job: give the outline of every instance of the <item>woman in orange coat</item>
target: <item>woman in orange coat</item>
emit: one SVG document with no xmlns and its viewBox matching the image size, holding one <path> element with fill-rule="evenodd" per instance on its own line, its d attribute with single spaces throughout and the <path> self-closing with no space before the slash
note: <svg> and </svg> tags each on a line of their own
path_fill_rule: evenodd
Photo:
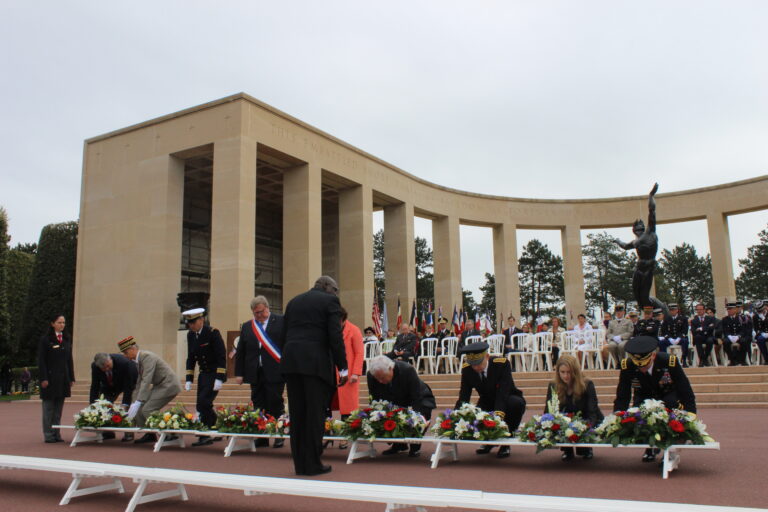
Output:
<svg viewBox="0 0 768 512">
<path fill-rule="evenodd" d="M 342 331 L 349 374 L 348 382 L 344 385 L 337 388 L 336 395 L 332 402 L 332 409 L 340 411 L 342 420 L 349 416 L 351 412 L 359 408 L 359 380 L 362 373 L 364 356 L 364 346 L 362 338 L 362 334 L 359 328 L 347 320 L 347 312 L 342 306 Z"/>
</svg>

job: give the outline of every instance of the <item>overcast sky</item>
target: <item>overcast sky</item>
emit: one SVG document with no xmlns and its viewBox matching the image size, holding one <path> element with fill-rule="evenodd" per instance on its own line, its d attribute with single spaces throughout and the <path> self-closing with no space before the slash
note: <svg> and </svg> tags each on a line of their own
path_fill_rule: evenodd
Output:
<svg viewBox="0 0 768 512">
<path fill-rule="evenodd" d="M 256 2 L 135 1 L 131 2 L 3 0 L 0 4 L 0 143 L 4 160 L 0 170 L 0 203 L 9 213 L 12 242 L 36 242 L 43 225 L 78 218 L 83 139 L 238 92 L 245 92 L 422 178 L 454 188 L 520 197 L 577 198 L 646 194 L 655 180 L 666 192 L 768 175 L 768 1 L 520 1 Z M 489 229 L 462 227 L 463 286 L 476 291 L 485 273 L 493 271 Z M 730 218 L 734 267 L 768 222 L 767 211 Z M 701 254 L 709 251 L 704 221 L 659 227 L 661 247 L 670 248 L 684 240 L 694 244 Z M 560 255 L 559 233 L 526 231 L 518 233 L 519 246 L 538 236 Z M 418 221 L 416 233 L 431 239 L 430 223 Z M 628 229 L 614 231 L 626 239 L 631 235 Z"/>
</svg>

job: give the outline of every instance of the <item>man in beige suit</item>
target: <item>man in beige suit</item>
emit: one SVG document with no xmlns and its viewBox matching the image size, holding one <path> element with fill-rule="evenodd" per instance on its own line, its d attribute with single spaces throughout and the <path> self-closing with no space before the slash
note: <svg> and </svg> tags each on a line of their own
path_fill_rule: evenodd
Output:
<svg viewBox="0 0 768 512">
<path fill-rule="evenodd" d="M 138 365 L 138 379 L 136 387 L 137 391 L 135 400 L 129 408 L 128 417 L 135 418 L 136 426 L 143 427 L 148 416 L 152 413 L 159 410 L 176 397 L 181 391 L 180 381 L 169 365 L 154 353 L 140 349 L 133 337 L 129 337 L 120 341 L 118 345 L 122 353 Z M 134 442 L 138 443 L 154 442 L 156 437 L 152 434 L 146 434 Z"/>
<path fill-rule="evenodd" d="M 634 323 L 623 315 L 625 314 L 624 306 L 619 304 L 615 306 L 614 317 L 609 323 L 605 336 L 605 342 L 602 351 L 603 360 L 607 363 L 609 353 L 613 356 L 617 365 L 625 356 L 625 352 L 624 347 L 627 341 L 633 336 L 634 328 Z"/>
</svg>

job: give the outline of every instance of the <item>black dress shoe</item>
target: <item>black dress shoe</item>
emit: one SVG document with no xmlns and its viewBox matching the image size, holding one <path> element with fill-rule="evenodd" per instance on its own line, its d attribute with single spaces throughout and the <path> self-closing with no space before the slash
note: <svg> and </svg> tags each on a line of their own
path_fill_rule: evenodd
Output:
<svg viewBox="0 0 768 512">
<path fill-rule="evenodd" d="M 395 443 L 388 449 L 383 451 L 381 455 L 393 455 L 406 450 L 408 449 L 406 444 L 402 443 Z"/>
<path fill-rule="evenodd" d="M 497 458 L 506 458 L 510 456 L 510 447 L 508 446 L 501 446 L 499 449 L 497 454 Z"/>
<path fill-rule="evenodd" d="M 129 442 L 134 440 L 134 434 L 132 433 L 125 433 L 121 441 L 122 442 Z"/>
<path fill-rule="evenodd" d="M 268 447 L 269 445 L 269 439 L 267 438 L 257 438 L 255 444 L 256 447 Z"/>
<path fill-rule="evenodd" d="M 644 453 L 642 458 L 642 462 L 653 462 L 655 459 L 660 450 L 657 448 L 648 448 L 650 449 L 646 449 L 645 453 Z"/>
<path fill-rule="evenodd" d="M 476 454 L 486 454 L 490 453 L 493 447 L 492 445 L 484 445 L 484 446 L 478 449 L 476 449 Z"/>
<path fill-rule="evenodd" d="M 315 472 L 308 472 L 304 473 L 304 475 L 309 476 L 315 476 L 328 473 L 332 471 L 332 467 L 329 465 L 323 465 L 320 470 L 319 470 Z"/>
<path fill-rule="evenodd" d="M 59 442 L 55 439 L 45 439 L 44 442 L 47 443 L 56 443 Z"/>
<path fill-rule="evenodd" d="M 55 440 L 55 442 L 59 443 L 63 443 L 64 441 L 61 437 L 57 437 Z"/>
<path fill-rule="evenodd" d="M 561 456 L 561 460 L 564 461 L 569 461 L 573 459 L 574 457 L 574 453 L 572 449 L 565 449 L 562 454 Z"/>
<path fill-rule="evenodd" d="M 213 442 L 219 442 L 223 440 L 223 437 L 219 436 L 217 436 L 212 438 L 211 438 Z"/>
<path fill-rule="evenodd" d="M 155 434 L 147 433 L 140 438 L 134 441 L 134 445 L 135 444 L 153 443 L 157 441 L 157 438 Z"/>
<path fill-rule="evenodd" d="M 585 460 L 591 460 L 593 457 L 593 452 L 592 448 L 588 448 L 588 451 L 583 454 L 582 457 Z"/>
<path fill-rule="evenodd" d="M 274 441 L 273 448 L 282 448 L 284 445 L 284 440 L 282 439 L 277 439 Z"/>
<path fill-rule="evenodd" d="M 102 433 L 102 440 L 115 439 L 115 436 L 116 438 L 115 432 L 107 431 L 103 432 Z"/>
<path fill-rule="evenodd" d="M 191 444 L 191 446 L 204 446 L 211 445 L 215 442 L 212 438 L 208 437 L 200 437 L 197 441 Z"/>
<path fill-rule="evenodd" d="M 409 449 L 408 457 L 415 458 L 420 456 L 420 449 L 416 449 L 416 450 L 411 449 L 410 451 Z"/>
</svg>

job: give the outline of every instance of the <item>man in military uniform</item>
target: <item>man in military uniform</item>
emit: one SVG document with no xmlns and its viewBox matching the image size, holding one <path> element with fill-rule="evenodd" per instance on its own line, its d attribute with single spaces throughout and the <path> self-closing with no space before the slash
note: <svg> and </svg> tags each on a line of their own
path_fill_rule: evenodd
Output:
<svg viewBox="0 0 768 512">
<path fill-rule="evenodd" d="M 752 316 L 744 311 L 743 304 L 740 300 L 736 302 L 738 308 L 740 321 L 745 325 L 744 329 L 748 336 L 748 340 L 746 343 L 746 349 L 744 355 L 745 360 L 744 363 L 746 365 L 750 364 L 751 356 L 751 344 L 753 340 L 753 325 Z"/>
<path fill-rule="evenodd" d="M 622 411 L 628 409 L 631 398 L 633 406 L 638 406 L 646 399 L 662 400 L 668 408 L 681 408 L 694 413 L 696 412 L 695 396 L 688 379 L 677 356 L 657 352 L 658 339 L 648 336 L 638 336 L 630 340 L 625 347 L 628 356 L 622 360 L 620 374 L 614 404 L 614 411 Z M 658 449 L 647 449 L 642 460 L 646 462 L 654 461 Z"/>
<path fill-rule="evenodd" d="M 404 322 L 399 326 L 399 331 L 391 352 L 384 354 L 394 360 L 401 360 L 407 362 L 413 357 L 415 357 L 415 352 L 418 348 L 418 338 L 414 333 L 410 332 L 410 326 Z"/>
<path fill-rule="evenodd" d="M 757 345 L 762 356 L 764 365 L 768 365 L 768 350 L 765 343 L 768 342 L 768 303 L 762 300 L 758 300 L 753 305 L 755 313 L 752 317 L 752 322 L 755 334 L 755 342 Z"/>
<path fill-rule="evenodd" d="M 197 389 L 196 408 L 200 417 L 200 421 L 209 427 L 213 427 L 216 422 L 216 415 L 213 407 L 213 403 L 227 377 L 226 368 L 226 350 L 223 340 L 219 331 L 205 324 L 205 311 L 202 307 L 182 312 L 188 328 L 187 340 L 188 346 L 188 356 L 186 362 L 186 376 L 185 391 L 191 390 L 196 363 L 200 366 Z M 208 436 L 202 436 L 191 446 L 202 446 L 211 444 L 221 438 L 212 438 Z"/>
<path fill-rule="evenodd" d="M 448 322 L 446 318 L 440 317 L 438 320 L 438 330 L 436 331 L 434 336 L 441 342 L 443 338 L 451 336 L 451 331 L 447 327 Z"/>
<path fill-rule="evenodd" d="M 712 316 L 706 314 L 704 304 L 700 303 L 695 306 L 696 313 L 691 322 L 691 330 L 694 346 L 698 354 L 699 362 L 700 366 L 711 366 L 710 356 L 715 342 L 715 329 L 716 319 Z"/>
<path fill-rule="evenodd" d="M 747 365 L 747 353 L 749 350 L 751 342 L 751 333 L 752 325 L 742 319 L 739 313 L 739 302 L 730 302 L 726 304 L 727 316 L 723 317 L 721 324 L 723 345 L 730 361 L 729 366 Z"/>
<path fill-rule="evenodd" d="M 609 322 L 605 337 L 605 344 L 602 351 L 603 360 L 607 361 L 608 357 L 608 353 L 612 354 L 617 363 L 624 358 L 624 347 L 627 341 L 632 337 L 634 330 L 634 323 L 629 319 L 624 317 L 625 310 L 623 305 L 617 304 L 614 309 L 614 318 Z"/>
<path fill-rule="evenodd" d="M 688 318 L 681 314 L 677 303 L 670 303 L 668 306 L 670 315 L 664 320 L 659 333 L 659 347 L 662 352 L 666 352 L 668 347 L 672 345 L 680 346 L 682 350 L 682 362 L 684 367 L 687 366 L 689 346 L 688 333 L 689 325 Z"/>
<path fill-rule="evenodd" d="M 651 336 L 657 338 L 660 326 L 660 322 L 654 318 L 655 310 L 649 306 L 643 308 L 643 316 L 635 325 L 635 329 L 632 337 L 643 336 Z M 661 312 L 660 308 L 658 311 Z"/>
<path fill-rule="evenodd" d="M 460 352 L 465 354 L 466 362 L 462 365 L 461 382 L 459 396 L 455 406 L 457 409 L 463 403 L 469 402 L 472 390 L 476 390 L 479 396 L 477 406 L 488 412 L 494 411 L 505 420 L 509 428 L 510 432 L 514 432 L 518 427 L 525 411 L 526 405 L 522 392 L 515 386 L 509 361 L 505 357 L 490 358 L 488 344 L 484 342 L 477 342 L 463 347 Z M 508 457 L 510 452 L 509 446 L 501 446 L 497 454 L 498 459 Z M 475 451 L 479 454 L 488 454 L 492 449 L 493 445 L 486 445 Z"/>
</svg>

